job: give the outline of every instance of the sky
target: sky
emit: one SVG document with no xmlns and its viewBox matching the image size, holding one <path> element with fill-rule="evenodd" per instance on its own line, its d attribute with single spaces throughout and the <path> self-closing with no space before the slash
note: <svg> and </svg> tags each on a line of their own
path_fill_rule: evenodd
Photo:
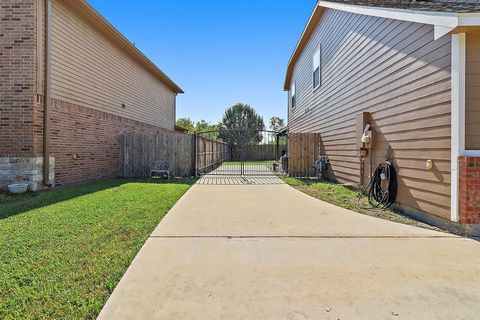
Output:
<svg viewBox="0 0 480 320">
<path fill-rule="evenodd" d="M 193 121 L 204 120 L 215 123 L 220 121 L 225 109 L 239 102 L 249 104 L 264 117 L 266 124 L 271 116 L 287 117 L 287 99 L 283 86 L 287 63 L 317 0 L 115 0 L 87 0 L 98 11 L 164 72 L 184 90 L 185 94 L 179 95 L 177 101 L 177 118 L 190 117 Z"/>
</svg>

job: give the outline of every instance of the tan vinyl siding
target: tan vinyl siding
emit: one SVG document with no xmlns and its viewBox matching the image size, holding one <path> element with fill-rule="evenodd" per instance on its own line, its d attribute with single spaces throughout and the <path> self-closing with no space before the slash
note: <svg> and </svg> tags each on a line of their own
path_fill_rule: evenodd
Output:
<svg viewBox="0 0 480 320">
<path fill-rule="evenodd" d="M 333 169 L 331 177 L 341 182 L 359 184 L 360 166 L 356 142 L 356 117 L 364 111 L 372 114 L 374 132 L 373 167 L 386 158 L 389 148 L 393 148 L 395 163 L 398 168 L 399 190 L 397 201 L 410 207 L 446 218 L 450 218 L 450 95 L 451 85 L 450 76 L 451 42 L 449 35 L 435 41 L 432 26 L 349 13 L 327 9 L 293 69 L 292 81 L 296 81 L 297 107 L 289 112 L 289 132 L 317 132 L 321 134 L 321 152 L 329 157 Z M 320 45 L 322 49 L 322 86 L 314 91 L 312 87 L 312 56 Z M 429 159 L 433 159 L 436 167 L 432 170 L 425 169 L 425 162 Z M 368 176 L 370 164 L 367 160 L 365 171 Z"/>
<path fill-rule="evenodd" d="M 52 97 L 57 99 L 150 124 L 164 128 L 173 130 L 175 121 L 175 95 L 169 88 L 137 62 L 123 50 L 112 42 L 85 19 L 76 13 L 60 0 L 53 0 L 52 29 Z M 121 108 L 124 103 L 126 108 Z"/>
<path fill-rule="evenodd" d="M 471 34 L 467 34 L 466 43 L 466 142 L 466 150 L 480 150 L 480 34 L 473 33 Z"/>
</svg>

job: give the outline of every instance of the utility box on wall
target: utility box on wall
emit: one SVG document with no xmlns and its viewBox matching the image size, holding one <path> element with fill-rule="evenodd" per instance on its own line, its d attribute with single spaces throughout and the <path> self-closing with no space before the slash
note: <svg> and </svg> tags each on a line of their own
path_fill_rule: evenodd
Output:
<svg viewBox="0 0 480 320">
<path fill-rule="evenodd" d="M 371 114 L 368 112 L 364 112 L 360 114 L 359 114 L 356 119 L 356 144 L 358 149 L 371 149 L 372 145 L 372 143 L 371 142 L 367 144 L 363 142 L 362 141 L 362 137 L 364 134 L 366 126 L 370 124 L 371 122 Z"/>
</svg>

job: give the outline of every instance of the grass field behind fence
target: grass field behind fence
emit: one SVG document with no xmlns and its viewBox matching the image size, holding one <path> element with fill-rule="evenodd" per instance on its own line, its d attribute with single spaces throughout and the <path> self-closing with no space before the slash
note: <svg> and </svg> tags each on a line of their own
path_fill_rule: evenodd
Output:
<svg viewBox="0 0 480 320">
<path fill-rule="evenodd" d="M 263 165 L 270 166 L 275 162 L 277 161 L 273 160 L 265 160 L 263 161 L 247 161 L 243 162 L 244 166 Z M 240 161 L 226 161 L 221 163 L 222 166 L 233 166 L 240 165 L 243 163 Z"/>
</svg>

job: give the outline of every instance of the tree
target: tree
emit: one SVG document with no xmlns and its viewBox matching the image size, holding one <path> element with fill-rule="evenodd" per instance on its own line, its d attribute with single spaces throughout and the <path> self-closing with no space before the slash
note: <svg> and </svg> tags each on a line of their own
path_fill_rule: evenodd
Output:
<svg viewBox="0 0 480 320">
<path fill-rule="evenodd" d="M 218 135 L 218 131 L 219 125 L 217 124 L 212 124 L 204 120 L 200 120 L 196 123 L 195 127 L 195 131 L 199 133 L 205 133 L 204 136 L 215 139 Z"/>
<path fill-rule="evenodd" d="M 195 125 L 193 121 L 189 118 L 180 118 L 176 121 L 176 125 L 188 130 L 189 133 L 193 133 L 195 130 Z"/>
<path fill-rule="evenodd" d="M 237 104 L 226 110 L 221 122 L 219 136 L 222 140 L 231 145 L 237 145 L 243 147 L 247 145 L 261 142 L 263 138 L 261 131 L 265 129 L 263 117 L 258 114 L 251 106 L 247 104 L 237 103 Z"/>
<path fill-rule="evenodd" d="M 211 131 L 211 124 L 208 122 L 204 120 L 199 120 L 195 125 L 195 131 L 200 133 L 204 132 Z"/>
<path fill-rule="evenodd" d="M 212 124 L 204 120 L 200 120 L 196 122 L 196 123 L 189 118 L 185 118 L 180 118 L 176 121 L 176 125 L 188 130 L 189 133 L 193 133 L 196 132 L 201 133 L 208 132 L 208 133 L 204 135 L 210 138 L 217 138 L 218 134 L 218 133 L 214 131 L 218 131 L 219 125 L 217 124 Z"/>
<path fill-rule="evenodd" d="M 284 119 L 279 117 L 274 116 L 270 118 L 270 123 L 269 121 L 270 126 L 270 130 L 277 132 L 281 130 L 285 125 L 285 123 Z"/>
</svg>

